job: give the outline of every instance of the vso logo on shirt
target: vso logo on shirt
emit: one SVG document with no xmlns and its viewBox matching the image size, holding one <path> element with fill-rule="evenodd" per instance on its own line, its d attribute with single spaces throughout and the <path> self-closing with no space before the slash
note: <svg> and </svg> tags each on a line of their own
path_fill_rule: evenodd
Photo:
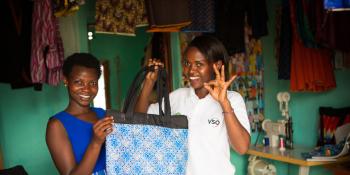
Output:
<svg viewBox="0 0 350 175">
<path fill-rule="evenodd" d="M 218 118 L 211 118 L 213 119 L 208 119 L 208 124 L 213 127 L 215 127 L 219 126 L 221 122 L 220 121 Z"/>
</svg>

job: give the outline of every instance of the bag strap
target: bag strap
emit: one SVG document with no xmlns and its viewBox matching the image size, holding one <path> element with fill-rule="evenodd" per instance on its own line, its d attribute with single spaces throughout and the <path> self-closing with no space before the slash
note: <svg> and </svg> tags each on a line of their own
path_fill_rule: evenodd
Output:
<svg viewBox="0 0 350 175">
<path fill-rule="evenodd" d="M 163 116 L 168 116 L 170 117 L 171 114 L 170 102 L 169 97 L 169 88 L 166 79 L 167 75 L 166 70 L 162 68 L 162 69 L 159 70 L 158 81 L 157 91 L 159 95 L 158 96 L 159 110 L 159 114 Z M 164 110 L 165 114 L 163 113 L 162 108 L 163 105 L 162 104 L 164 98 Z M 169 117 L 169 120 L 171 119 Z"/>
<path fill-rule="evenodd" d="M 145 77 L 149 71 L 154 71 L 154 66 L 150 66 L 152 67 L 145 67 L 140 70 L 136 75 L 128 91 L 125 102 L 123 107 L 122 112 L 128 114 L 125 116 L 131 116 L 134 112 L 134 108 L 136 104 L 138 91 L 140 88 L 142 83 L 145 78 Z M 162 68 L 161 67 L 158 71 L 157 88 L 158 97 L 159 109 L 159 114 L 160 116 L 164 116 L 168 121 L 170 120 L 171 110 L 170 106 L 168 84 L 167 86 L 166 79 L 167 75 L 166 74 L 166 70 Z M 164 108 L 164 113 L 162 109 L 163 97 L 164 99 L 164 103 L 165 107 Z"/>
<path fill-rule="evenodd" d="M 122 110 L 123 113 L 127 113 L 128 109 L 132 102 L 132 99 L 136 98 L 137 90 L 141 85 L 142 82 L 140 81 L 144 79 L 147 72 L 150 68 L 144 67 L 136 74 L 136 75 L 129 89 L 128 90 L 127 94 Z"/>
</svg>

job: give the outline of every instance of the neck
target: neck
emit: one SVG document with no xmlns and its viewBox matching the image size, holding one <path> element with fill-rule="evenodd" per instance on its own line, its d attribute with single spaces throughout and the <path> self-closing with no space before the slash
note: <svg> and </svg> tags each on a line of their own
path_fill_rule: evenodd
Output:
<svg viewBox="0 0 350 175">
<path fill-rule="evenodd" d="M 209 92 L 209 91 L 204 88 L 199 88 L 201 89 L 195 89 L 195 93 L 199 99 L 201 99 L 207 96 Z"/>
<path fill-rule="evenodd" d="M 82 106 L 71 104 L 69 104 L 67 108 L 66 107 L 65 111 L 71 114 L 79 115 L 82 114 L 89 113 L 91 110 L 92 109 L 88 106 Z"/>
</svg>

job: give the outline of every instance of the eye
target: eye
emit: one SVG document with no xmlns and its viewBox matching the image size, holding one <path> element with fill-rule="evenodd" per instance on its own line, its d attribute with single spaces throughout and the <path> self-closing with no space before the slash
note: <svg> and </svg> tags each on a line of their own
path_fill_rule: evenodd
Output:
<svg viewBox="0 0 350 175">
<path fill-rule="evenodd" d="M 91 83 L 90 81 L 90 86 L 96 87 L 98 84 L 98 82 L 96 81 L 92 81 Z"/>
<path fill-rule="evenodd" d="M 199 62 L 196 62 L 195 66 L 196 64 L 196 67 L 201 67 L 203 64 Z"/>
<path fill-rule="evenodd" d="M 75 80 L 73 81 L 74 85 L 83 86 L 83 82 L 80 80 Z"/>
<path fill-rule="evenodd" d="M 185 67 L 190 67 L 190 63 L 186 60 L 185 61 L 184 59 L 183 64 Z"/>
</svg>

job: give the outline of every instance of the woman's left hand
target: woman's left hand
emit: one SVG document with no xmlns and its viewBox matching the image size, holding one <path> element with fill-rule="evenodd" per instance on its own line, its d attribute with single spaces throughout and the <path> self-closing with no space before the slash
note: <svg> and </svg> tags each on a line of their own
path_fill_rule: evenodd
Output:
<svg viewBox="0 0 350 175">
<path fill-rule="evenodd" d="M 213 64 L 213 66 L 216 76 L 215 80 L 212 80 L 207 83 L 204 84 L 204 87 L 208 90 L 212 97 L 220 103 L 224 103 L 227 99 L 227 90 L 231 83 L 235 80 L 236 76 L 237 75 L 232 76 L 228 81 L 225 81 L 225 74 L 224 65 L 221 66 L 221 72 L 219 72 L 219 71 L 216 64 Z"/>
</svg>

